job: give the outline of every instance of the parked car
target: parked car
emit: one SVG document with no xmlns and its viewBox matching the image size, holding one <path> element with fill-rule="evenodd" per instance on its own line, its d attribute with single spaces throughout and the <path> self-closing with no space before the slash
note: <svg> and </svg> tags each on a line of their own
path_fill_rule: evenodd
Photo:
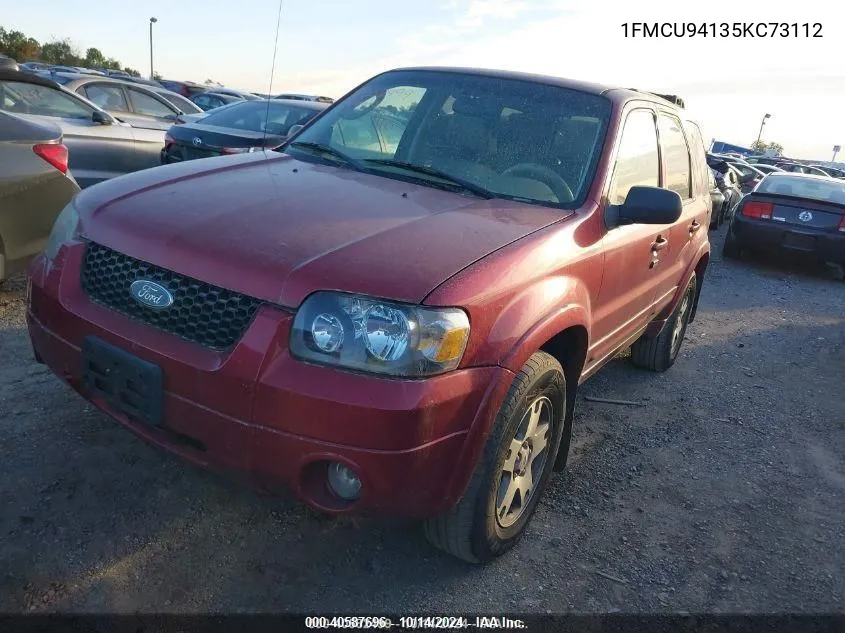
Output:
<svg viewBox="0 0 845 633">
<path fill-rule="evenodd" d="M 201 114 L 205 111 L 188 99 L 179 94 L 163 88 L 150 87 L 151 90 L 163 98 L 180 111 L 180 115 L 193 114 Z"/>
<path fill-rule="evenodd" d="M 110 77 L 121 79 L 125 79 L 134 77 L 125 71 L 119 70 L 108 69 L 103 71 L 104 74 Z"/>
<path fill-rule="evenodd" d="M 18 69 L 25 72 L 33 72 L 49 71 L 49 65 L 44 63 L 32 61 L 28 61 L 20 64 Z"/>
<path fill-rule="evenodd" d="M 111 114 L 119 120 L 128 123 L 135 129 L 142 129 L 167 131 L 181 111 L 155 91 L 143 86 L 117 79 L 105 77 L 80 77 L 64 84 L 65 89 L 77 93 Z M 161 138 L 162 146 L 164 139 L 162 134 Z"/>
<path fill-rule="evenodd" d="M 53 124 L 38 123 L 4 112 L 0 112 L 0 212 L 0 282 L 23 271 L 31 258 L 43 249 L 58 214 L 80 189 L 68 171 L 68 149 L 62 142 L 62 131 Z"/>
<path fill-rule="evenodd" d="M 167 80 L 162 79 L 158 81 L 163 87 L 190 99 L 194 95 L 207 91 L 208 87 L 194 82 Z"/>
<path fill-rule="evenodd" d="M 739 173 L 739 182 L 741 193 L 744 194 L 749 193 L 766 175 L 764 172 L 751 165 L 737 161 L 728 163 Z"/>
<path fill-rule="evenodd" d="M 160 83 L 156 81 L 143 78 L 141 77 L 130 76 L 126 77 L 115 77 L 113 78 L 121 79 L 125 81 L 142 85 L 157 91 L 163 88 Z"/>
<path fill-rule="evenodd" d="M 759 171 L 765 174 L 780 172 L 780 173 L 784 173 L 785 170 L 775 166 L 763 163 L 756 163 L 752 165 Z"/>
<path fill-rule="evenodd" d="M 97 76 L 106 76 L 106 73 L 96 70 L 86 68 L 82 67 L 71 67 L 81 74 Z"/>
<path fill-rule="evenodd" d="M 711 215 L 711 229 L 717 229 L 729 218 L 735 206 L 743 195 L 741 189 L 739 172 L 726 161 L 709 155 L 706 159 L 708 165 L 713 171 L 714 178 L 718 187 L 722 193 L 725 200 L 720 213 Z"/>
<path fill-rule="evenodd" d="M 833 167 L 822 165 L 810 165 L 810 167 L 820 170 L 826 174 L 830 177 L 835 178 L 845 178 L 845 171 Z"/>
<path fill-rule="evenodd" d="M 831 177 L 827 172 L 820 168 L 802 164 L 789 162 L 783 162 L 777 164 L 778 167 L 787 172 L 798 173 L 803 173 L 827 177 Z"/>
<path fill-rule="evenodd" d="M 714 169 L 709 169 L 709 180 L 711 203 L 711 213 L 709 227 L 712 230 L 718 229 L 722 223 L 726 214 L 725 206 L 726 204 L 726 198 L 718 184 L 716 178 L 717 173 Z"/>
<path fill-rule="evenodd" d="M 15 59 L 2 54 L 0 54 L 0 69 L 16 70 L 15 71 L 19 70 L 19 66 Z"/>
<path fill-rule="evenodd" d="M 742 200 L 728 230 L 723 247 L 723 256 L 737 259 L 747 250 L 796 253 L 822 262 L 845 266 L 845 183 L 835 179 L 814 175 L 794 173 L 771 174 Z"/>
<path fill-rule="evenodd" d="M 216 94 L 228 95 L 245 100 L 256 100 L 261 98 L 254 94 L 248 92 L 226 88 L 220 87 L 216 87 L 210 90 Z"/>
<path fill-rule="evenodd" d="M 54 73 L 60 73 L 81 74 L 77 68 L 68 66 L 56 65 L 50 65 L 49 72 Z"/>
<path fill-rule="evenodd" d="M 174 122 L 175 125 L 191 122 L 197 122 L 205 118 L 210 115 L 240 104 L 243 100 L 235 100 L 229 103 L 207 111 L 200 110 L 198 113 L 186 114 L 179 115 Z"/>
<path fill-rule="evenodd" d="M 164 142 L 164 131 L 132 126 L 119 120 L 78 94 L 68 91 L 55 82 L 26 73 L 0 70 L 0 109 L 32 120 L 57 124 L 63 132 L 63 140 L 69 151 L 69 167 L 80 187 L 84 188 L 112 177 L 160 164 L 160 152 Z"/>
<path fill-rule="evenodd" d="M 333 98 L 323 96 L 299 94 L 295 93 L 284 93 L 273 97 L 276 99 L 294 100 L 313 101 L 330 104 L 334 102 Z"/>
<path fill-rule="evenodd" d="M 259 101 L 241 101 L 231 107 L 213 110 L 199 122 L 184 123 L 172 126 L 166 135 L 161 157 L 162 164 L 276 148 L 282 144 L 293 126 L 305 124 L 329 105 L 316 102 L 263 100 Z"/>
<path fill-rule="evenodd" d="M 674 364 L 695 311 L 710 251 L 706 226 L 711 207 L 702 134 L 678 106 L 648 93 L 512 72 L 440 68 L 391 70 L 364 83 L 317 117 L 277 153 L 261 152 L 180 163 L 129 175 L 81 193 L 61 214 L 44 253 L 29 268 L 28 328 L 36 357 L 91 402 L 146 439 L 197 463 L 243 471 L 268 489 L 289 485 L 303 500 L 327 513 L 377 512 L 425 518 L 431 542 L 467 562 L 483 562 L 503 554 L 521 538 L 553 471 L 566 465 L 578 385 L 629 346 L 634 364 L 660 372 Z M 398 142 L 384 150 L 369 137 L 371 116 L 401 111 L 407 124 Z"/>
<path fill-rule="evenodd" d="M 783 157 L 756 156 L 750 156 L 745 159 L 749 164 L 760 165 L 760 164 L 769 165 L 776 165 L 781 162 L 783 162 Z"/>
<path fill-rule="evenodd" d="M 209 91 L 193 95 L 190 99 L 193 103 L 205 111 L 212 110 L 221 106 L 236 102 L 243 101 L 243 99 L 230 95 Z"/>
</svg>

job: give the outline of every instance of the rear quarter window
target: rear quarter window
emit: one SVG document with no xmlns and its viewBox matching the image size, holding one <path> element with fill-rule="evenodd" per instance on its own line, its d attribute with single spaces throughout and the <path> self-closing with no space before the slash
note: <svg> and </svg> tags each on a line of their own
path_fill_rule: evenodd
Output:
<svg viewBox="0 0 845 633">
<path fill-rule="evenodd" d="M 684 127 L 687 137 L 693 172 L 692 179 L 693 183 L 698 183 L 699 187 L 697 191 L 693 191 L 694 194 L 701 194 L 706 193 L 708 189 L 715 185 L 712 173 L 707 164 L 706 153 L 702 135 L 697 124 L 691 121 L 684 121 Z"/>
</svg>

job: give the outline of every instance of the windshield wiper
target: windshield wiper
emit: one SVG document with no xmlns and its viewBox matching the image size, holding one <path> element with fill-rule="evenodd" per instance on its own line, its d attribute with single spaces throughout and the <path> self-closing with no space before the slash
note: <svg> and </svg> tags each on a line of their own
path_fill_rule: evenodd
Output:
<svg viewBox="0 0 845 633">
<path fill-rule="evenodd" d="M 364 159 L 365 163 L 399 168 L 408 171 L 433 177 L 446 182 L 470 192 L 479 197 L 486 199 L 490 199 L 498 195 L 478 185 L 446 173 L 432 167 L 390 159 Z"/>
<path fill-rule="evenodd" d="M 301 141 L 294 141 L 288 147 L 299 148 L 323 155 L 331 157 L 359 171 L 365 171 L 360 162 L 331 146 L 326 144 L 313 142 Z"/>
</svg>

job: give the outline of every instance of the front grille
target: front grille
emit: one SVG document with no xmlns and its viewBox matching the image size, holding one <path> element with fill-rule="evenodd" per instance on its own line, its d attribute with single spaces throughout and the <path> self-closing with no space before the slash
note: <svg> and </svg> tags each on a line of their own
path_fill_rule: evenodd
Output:
<svg viewBox="0 0 845 633">
<path fill-rule="evenodd" d="M 193 279 L 133 258 L 93 242 L 89 242 L 84 257 L 81 278 L 83 289 L 91 299 L 120 313 L 164 331 L 215 350 L 228 350 L 241 338 L 261 304 L 259 300 Z M 147 308 L 134 300 L 129 291 L 130 286 L 137 278 L 153 281 L 167 288 L 175 300 L 169 308 L 162 310 Z"/>
</svg>

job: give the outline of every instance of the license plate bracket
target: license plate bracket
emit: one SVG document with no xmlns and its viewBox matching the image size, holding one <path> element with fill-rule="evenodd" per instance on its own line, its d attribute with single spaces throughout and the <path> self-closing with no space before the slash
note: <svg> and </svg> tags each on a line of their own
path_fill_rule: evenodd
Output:
<svg viewBox="0 0 845 633">
<path fill-rule="evenodd" d="M 140 359 L 94 336 L 87 336 L 83 342 L 83 386 L 90 394 L 103 399 L 112 408 L 138 421 L 151 426 L 158 426 L 162 424 L 163 400 L 163 372 L 159 366 Z"/>
<path fill-rule="evenodd" d="M 783 246 L 792 249 L 804 251 L 811 251 L 815 249 L 816 236 L 793 232 L 786 232 L 783 236 Z"/>
</svg>

